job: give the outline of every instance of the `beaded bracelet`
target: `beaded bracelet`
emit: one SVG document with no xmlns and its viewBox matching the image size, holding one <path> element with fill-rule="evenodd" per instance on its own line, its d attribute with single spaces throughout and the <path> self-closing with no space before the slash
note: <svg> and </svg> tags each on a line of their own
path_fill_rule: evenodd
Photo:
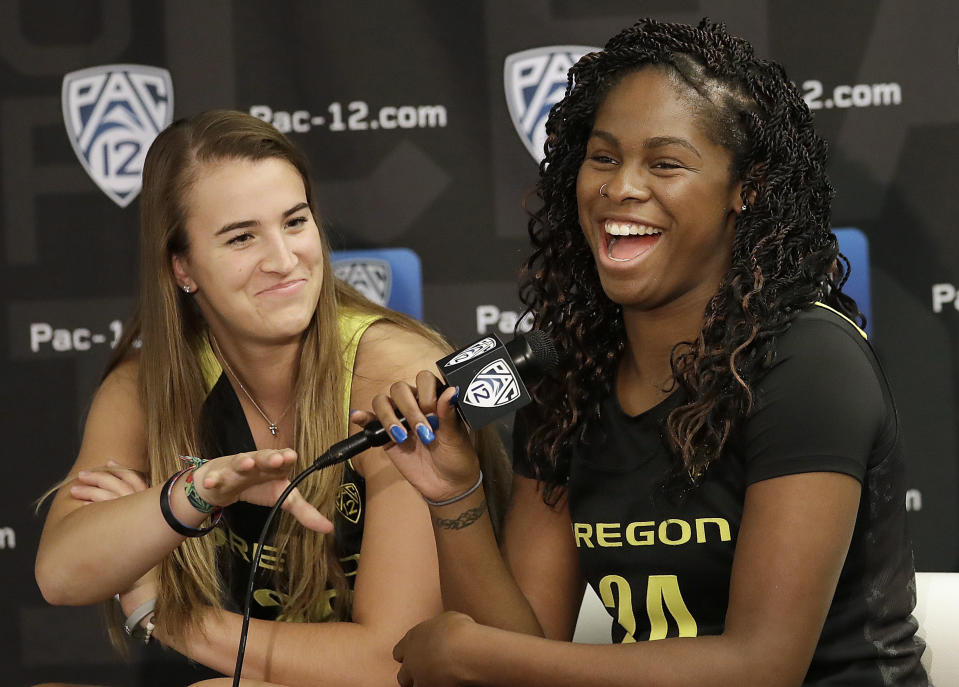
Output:
<svg viewBox="0 0 959 687">
<path fill-rule="evenodd" d="M 151 642 L 153 633 L 155 629 L 155 616 L 151 613 L 144 628 L 143 627 L 144 631 L 142 639 L 144 644 L 148 644 Z"/>
<path fill-rule="evenodd" d="M 140 623 L 149 615 L 153 613 L 155 606 L 156 598 L 151 598 L 136 608 L 126 619 L 124 623 L 124 629 L 127 635 L 131 636 L 135 636 Z"/>
<path fill-rule="evenodd" d="M 152 598 L 137 607 L 126 619 L 123 626 L 126 634 L 135 640 L 139 640 L 146 644 L 150 643 L 155 628 L 154 617 L 154 611 L 156 598 Z M 143 627 L 139 624 L 146 618 L 147 621 Z M 119 601 L 119 594 L 116 599 Z"/>
<path fill-rule="evenodd" d="M 177 519 L 172 510 L 170 502 L 174 485 L 179 477 L 194 470 L 194 467 L 188 467 L 172 475 L 160 491 L 160 502 L 161 512 L 168 525 L 177 533 L 186 537 L 197 537 L 205 535 L 218 525 L 222 516 L 222 508 L 213 509 L 213 520 L 209 526 L 201 528 L 195 528 L 184 524 Z"/>
<path fill-rule="evenodd" d="M 429 506 L 438 507 L 453 504 L 466 498 L 477 490 L 481 486 L 483 479 L 483 473 L 481 469 L 478 478 L 475 484 L 467 490 L 461 494 L 445 500 L 439 501 L 432 501 L 423 496 L 424 500 Z"/>
</svg>

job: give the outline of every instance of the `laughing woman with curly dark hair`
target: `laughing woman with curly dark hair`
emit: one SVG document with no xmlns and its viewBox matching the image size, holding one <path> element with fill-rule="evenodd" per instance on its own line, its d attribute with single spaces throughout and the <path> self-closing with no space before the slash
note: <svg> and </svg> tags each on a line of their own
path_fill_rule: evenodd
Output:
<svg viewBox="0 0 959 687">
<path fill-rule="evenodd" d="M 572 67 L 567 94 L 548 117 L 546 153 L 537 190 L 542 206 L 529 223 L 534 252 L 526 268 L 522 297 L 565 358 L 558 371 L 535 388 L 536 405 L 517 422 L 514 494 L 501 557 L 491 532 L 474 457 L 462 434 L 453 432 L 445 395 L 436 400 L 430 376 L 421 372 L 416 389 L 394 386 L 392 401 L 412 423 L 438 407 L 442 428 L 429 448 L 412 439 L 389 450 L 394 463 L 431 503 L 446 609 L 454 610 L 415 627 L 396 647 L 400 685 L 502 684 L 543 685 L 925 685 L 921 640 L 915 637 L 913 563 L 905 528 L 903 458 L 896 411 L 880 365 L 858 325 L 864 321 L 854 301 L 841 292 L 848 271 L 829 226 L 832 189 L 826 177 L 826 148 L 798 91 L 778 65 L 756 58 L 749 44 L 705 20 L 697 27 L 642 20 Z M 585 582 L 592 586 L 610 611 L 612 646 L 568 645 L 574 625 Z M 372 406 L 382 421 L 394 422 L 391 399 L 379 396 Z"/>
</svg>

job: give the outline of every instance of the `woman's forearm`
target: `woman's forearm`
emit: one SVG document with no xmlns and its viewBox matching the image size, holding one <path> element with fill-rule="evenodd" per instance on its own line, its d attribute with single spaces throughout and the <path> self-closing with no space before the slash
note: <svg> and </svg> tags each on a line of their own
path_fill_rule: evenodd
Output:
<svg viewBox="0 0 959 687">
<path fill-rule="evenodd" d="M 525 687 L 551 687 L 560 684 L 576 687 L 684 687 L 706 683 L 716 687 L 738 687 L 742 685 L 777 687 L 800 684 L 803 675 L 789 675 L 773 650 L 763 654 L 761 643 L 749 643 L 722 636 L 678 638 L 629 644 L 599 645 L 574 644 L 521 635 L 476 625 L 468 641 L 459 641 L 452 652 L 460 657 L 459 674 L 462 684 L 510 687 L 521 684 Z"/>
<path fill-rule="evenodd" d="M 49 518 L 40 541 L 35 568 L 36 579 L 45 599 L 54 605 L 84 605 L 104 600 L 116 593 L 123 592 L 180 544 L 184 538 L 172 530 L 165 521 L 160 509 L 160 485 L 152 488 L 109 501 L 79 505 L 55 520 Z M 171 508 L 184 525 L 196 527 L 207 517 L 190 506 L 181 486 L 177 485 L 171 499 Z M 73 504 L 61 503 L 59 507 L 66 508 Z"/>
<path fill-rule="evenodd" d="M 340 685 L 347 687 L 379 686 L 395 684 L 395 676 L 399 666 L 391 657 L 392 646 L 399 638 L 396 633 L 351 622 L 297 623 L 253 619 L 250 624 L 242 676 L 291 686 Z M 158 619 L 154 636 L 164 644 L 198 662 L 226 675 L 233 675 L 242 623 L 240 614 L 203 607 L 198 613 L 196 624 L 181 637 L 174 639 L 164 631 L 162 619 Z"/>
<path fill-rule="evenodd" d="M 431 509 L 438 556 L 444 608 L 465 613 L 480 623 L 513 631 L 542 636 L 543 631 L 536 616 L 503 560 L 494 535 L 482 489 L 467 498 L 450 505 Z"/>
</svg>

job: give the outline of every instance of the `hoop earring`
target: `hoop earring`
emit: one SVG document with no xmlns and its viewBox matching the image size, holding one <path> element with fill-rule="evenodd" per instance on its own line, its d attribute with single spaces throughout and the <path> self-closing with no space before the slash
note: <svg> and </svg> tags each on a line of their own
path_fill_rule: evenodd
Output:
<svg viewBox="0 0 959 687">
<path fill-rule="evenodd" d="M 605 190 L 608 184 L 604 183 L 599 190 L 599 195 L 602 197 L 607 198 L 609 197 L 607 193 L 605 193 Z"/>
</svg>

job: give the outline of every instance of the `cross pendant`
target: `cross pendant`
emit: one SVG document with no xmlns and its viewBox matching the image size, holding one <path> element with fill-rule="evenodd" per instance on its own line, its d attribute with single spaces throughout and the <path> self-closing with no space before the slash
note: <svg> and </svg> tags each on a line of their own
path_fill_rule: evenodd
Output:
<svg viewBox="0 0 959 687">
<path fill-rule="evenodd" d="M 271 423 L 268 428 L 272 435 L 275 437 L 278 435 L 278 428 L 276 424 Z"/>
</svg>

